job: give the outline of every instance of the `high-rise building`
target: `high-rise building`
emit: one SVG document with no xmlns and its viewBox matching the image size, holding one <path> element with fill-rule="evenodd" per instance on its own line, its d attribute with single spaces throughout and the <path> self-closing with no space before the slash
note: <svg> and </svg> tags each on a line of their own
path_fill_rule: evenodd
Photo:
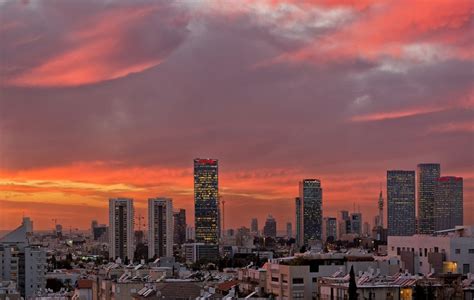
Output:
<svg viewBox="0 0 474 300">
<path fill-rule="evenodd" d="M 289 239 L 293 237 L 292 227 L 292 223 L 291 222 L 287 222 L 286 227 L 287 234 L 287 238 Z"/>
<path fill-rule="evenodd" d="M 383 219 L 384 213 L 384 209 L 383 211 L 384 204 L 384 200 L 382 194 L 382 190 L 381 190 L 379 195 L 378 204 L 378 218 L 376 223 L 374 224 L 377 226 L 383 228 L 384 226 L 384 217 Z"/>
<path fill-rule="evenodd" d="M 322 236 L 322 191 L 321 184 L 320 180 L 316 179 L 304 179 L 299 185 L 300 198 L 302 202 L 303 218 L 303 240 L 304 244 L 308 244 L 308 240 L 321 240 Z"/>
<path fill-rule="evenodd" d="M 217 244 L 220 236 L 220 217 L 218 195 L 218 160 L 214 159 L 194 159 L 194 189 L 195 211 L 195 233 L 196 241 L 213 244 Z"/>
<path fill-rule="evenodd" d="M 275 238 L 277 234 L 277 229 L 276 220 L 270 214 L 266 220 L 263 231 L 264 237 L 271 237 Z"/>
<path fill-rule="evenodd" d="M 251 223 L 251 232 L 255 234 L 259 233 L 258 232 L 258 219 L 256 218 L 252 218 Z"/>
<path fill-rule="evenodd" d="M 440 230 L 451 229 L 456 226 L 463 225 L 463 177 L 445 176 L 439 178 L 435 187 L 434 206 L 434 212 L 435 226 L 434 230 L 438 231 Z"/>
<path fill-rule="evenodd" d="M 127 198 L 111 198 L 109 201 L 109 257 L 114 259 L 118 257 L 122 259 L 122 261 L 128 260 L 132 261 L 134 253 L 134 216 L 133 199 Z"/>
<path fill-rule="evenodd" d="M 423 234 L 430 234 L 434 232 L 435 221 L 434 218 L 434 193 L 437 180 L 440 176 L 440 164 L 434 163 L 425 163 L 417 165 L 417 175 L 418 219 L 418 233 Z"/>
<path fill-rule="evenodd" d="M 387 173 L 387 201 L 388 207 L 387 211 L 388 219 L 388 236 L 410 236 L 415 234 L 416 222 L 415 216 L 416 212 L 415 201 L 415 171 L 395 170 L 389 170 Z"/>
<path fill-rule="evenodd" d="M 173 210 L 172 199 L 168 198 L 150 198 L 148 201 L 148 258 L 157 257 L 169 257 L 173 256 L 173 242 L 174 238 L 173 231 Z"/>
<path fill-rule="evenodd" d="M 301 198 L 296 196 L 295 201 L 295 208 L 296 212 L 295 215 L 296 243 L 298 245 L 303 245 L 303 239 L 302 212 L 302 207 Z"/>
<path fill-rule="evenodd" d="M 351 233 L 356 234 L 360 236 L 362 235 L 362 214 L 360 213 L 352 213 L 350 217 Z"/>
<path fill-rule="evenodd" d="M 180 245 L 184 244 L 186 241 L 186 210 L 184 209 L 180 209 L 176 212 L 174 212 L 174 243 Z"/>
<path fill-rule="evenodd" d="M 343 211 L 340 211 L 339 230 L 339 236 L 341 237 L 345 234 L 350 234 L 352 229 L 351 225 L 350 214 L 349 216 L 349 211 L 345 210 L 341 210 Z"/>
<path fill-rule="evenodd" d="M 17 228 L 0 239 L 0 281 L 11 281 L 15 283 L 23 299 L 33 299 L 37 292 L 45 289 L 46 285 L 47 260 L 46 249 L 40 246 L 31 244 L 28 238 L 32 231 L 32 223 L 29 218 L 24 218 L 22 224 Z M 0 299 L 9 299 L 8 293 L 3 298 L 0 291 Z M 13 294 L 10 299 L 17 299 Z"/>
<path fill-rule="evenodd" d="M 92 220 L 91 223 L 91 234 L 93 237 L 94 233 L 94 229 L 98 226 L 98 221 L 96 220 Z"/>
<path fill-rule="evenodd" d="M 326 241 L 333 241 L 337 239 L 337 219 L 334 217 L 325 217 L 323 221 L 323 240 Z"/>
</svg>

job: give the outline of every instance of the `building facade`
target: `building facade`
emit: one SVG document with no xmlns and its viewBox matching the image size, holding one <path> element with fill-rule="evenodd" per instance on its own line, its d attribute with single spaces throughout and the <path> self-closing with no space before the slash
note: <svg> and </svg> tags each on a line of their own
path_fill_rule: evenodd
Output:
<svg viewBox="0 0 474 300">
<path fill-rule="evenodd" d="M 303 245 L 303 241 L 302 222 L 302 207 L 301 198 L 296 196 L 295 201 L 295 221 L 296 237 L 296 241 L 297 245 Z"/>
<path fill-rule="evenodd" d="M 299 183 L 299 188 L 300 198 L 302 202 L 303 220 L 303 243 L 307 245 L 309 240 L 321 240 L 322 236 L 322 191 L 321 184 L 320 180 L 316 179 L 305 179 Z"/>
<path fill-rule="evenodd" d="M 109 201 L 109 257 L 114 259 L 118 257 L 123 261 L 127 259 L 129 260 L 133 260 L 134 252 L 134 216 L 133 199 L 129 198 L 111 198 Z"/>
<path fill-rule="evenodd" d="M 212 244 L 217 244 L 220 236 L 220 217 L 218 193 L 218 160 L 214 159 L 194 159 L 194 189 L 195 211 L 195 238 L 197 242 L 200 242 Z"/>
<path fill-rule="evenodd" d="M 174 240 L 173 229 L 174 222 L 173 217 L 173 208 L 172 199 L 168 198 L 150 198 L 148 201 L 148 258 L 157 257 L 169 257 L 173 256 L 173 244 Z"/>
<path fill-rule="evenodd" d="M 446 176 L 444 177 L 440 177 L 437 181 L 435 189 L 434 204 L 434 223 L 436 231 L 450 229 L 454 228 L 456 226 L 463 225 L 463 177 Z"/>
<path fill-rule="evenodd" d="M 326 241 L 333 241 L 337 240 L 337 219 L 334 217 L 326 217 L 325 219 L 324 217 L 323 228 L 323 240 Z"/>
<path fill-rule="evenodd" d="M 174 243 L 178 245 L 183 245 L 186 241 L 186 210 L 184 209 L 180 209 L 176 212 L 174 212 Z"/>
<path fill-rule="evenodd" d="M 252 218 L 251 223 L 251 232 L 255 234 L 258 234 L 258 219 L 256 218 Z"/>
<path fill-rule="evenodd" d="M 275 238 L 277 234 L 277 227 L 276 220 L 272 217 L 270 214 L 266 220 L 264 227 L 263 232 L 264 237 L 271 237 Z"/>
<path fill-rule="evenodd" d="M 418 234 L 429 234 L 433 233 L 435 229 L 434 208 L 434 194 L 437 181 L 440 176 L 440 164 L 434 163 L 425 163 L 417 165 L 417 187 L 418 209 Z"/>
<path fill-rule="evenodd" d="M 410 236 L 416 233 L 416 225 L 415 188 L 415 171 L 395 170 L 389 170 L 387 173 L 387 194 L 388 236 Z"/>
</svg>

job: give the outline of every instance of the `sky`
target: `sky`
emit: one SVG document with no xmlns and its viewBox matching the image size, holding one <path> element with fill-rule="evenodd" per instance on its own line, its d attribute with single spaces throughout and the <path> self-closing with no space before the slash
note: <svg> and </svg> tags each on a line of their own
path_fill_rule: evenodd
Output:
<svg viewBox="0 0 474 300">
<path fill-rule="evenodd" d="M 474 2 L 467 0 L 448 1 L 440 0 L 332 0 L 308 1 L 272 0 L 250 1 L 129 1 L 93 0 L 71 1 L 2 1 L 0 5 L 0 231 L 15 228 L 23 215 L 32 217 L 36 229 L 51 229 L 55 219 L 66 228 L 89 228 L 92 218 L 107 224 L 108 197 L 131 197 L 135 199 L 136 215 L 146 216 L 146 199 L 158 196 L 173 197 L 174 208 L 186 208 L 188 223 L 193 224 L 193 158 L 219 158 L 219 188 L 225 202 L 225 227 L 250 226 L 251 217 L 258 217 L 261 227 L 269 213 L 277 219 L 279 230 L 294 220 L 294 198 L 298 193 L 298 182 L 304 178 L 318 178 L 322 182 L 324 216 L 336 216 L 340 209 L 361 210 L 364 221 L 373 222 L 380 188 L 385 192 L 386 171 L 390 169 L 415 170 L 418 163 L 440 162 L 442 174 L 464 177 L 464 223 L 474 224 Z"/>
</svg>

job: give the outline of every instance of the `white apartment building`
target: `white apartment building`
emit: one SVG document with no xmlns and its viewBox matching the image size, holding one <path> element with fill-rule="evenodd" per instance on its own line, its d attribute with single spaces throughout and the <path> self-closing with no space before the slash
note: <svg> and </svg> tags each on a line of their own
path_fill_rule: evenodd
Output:
<svg viewBox="0 0 474 300">
<path fill-rule="evenodd" d="M 403 268 L 413 274 L 423 273 L 428 274 L 434 271 L 436 273 L 457 273 L 461 274 L 474 273 L 474 226 L 459 226 L 454 229 L 439 232 L 435 235 L 394 236 L 388 236 L 388 255 L 400 257 Z"/>
<path fill-rule="evenodd" d="M 148 201 L 148 257 L 151 258 L 155 256 L 160 257 L 172 257 L 173 255 L 174 228 L 173 209 L 172 199 L 168 198 L 150 198 Z"/>
<path fill-rule="evenodd" d="M 133 199 L 127 198 L 111 198 L 109 201 L 109 257 L 114 259 L 118 257 L 122 259 L 122 261 L 126 259 L 133 260 L 134 252 L 134 216 Z"/>
</svg>

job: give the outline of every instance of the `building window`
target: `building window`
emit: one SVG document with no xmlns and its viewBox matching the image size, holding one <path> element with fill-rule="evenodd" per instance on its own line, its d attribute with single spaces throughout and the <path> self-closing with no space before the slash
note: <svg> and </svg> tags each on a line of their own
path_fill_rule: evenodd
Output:
<svg viewBox="0 0 474 300">
<path fill-rule="evenodd" d="M 470 254 L 474 254 L 474 249 L 469 249 L 468 252 Z"/>
<path fill-rule="evenodd" d="M 276 282 L 278 282 L 278 277 L 273 277 L 272 276 L 271 281 Z"/>
<path fill-rule="evenodd" d="M 470 265 L 468 264 L 463 264 L 463 274 L 467 274 L 470 273 Z"/>
<path fill-rule="evenodd" d="M 437 253 L 439 252 L 439 248 L 438 247 L 434 247 L 434 252 Z"/>
<path fill-rule="evenodd" d="M 427 248 L 424 248 L 424 255 L 426 258 L 427 254 Z"/>
<path fill-rule="evenodd" d="M 461 249 L 455 249 L 455 254 L 460 254 L 461 253 Z"/>
<path fill-rule="evenodd" d="M 295 284 L 304 284 L 304 279 L 302 278 L 293 278 L 292 283 Z"/>
</svg>

